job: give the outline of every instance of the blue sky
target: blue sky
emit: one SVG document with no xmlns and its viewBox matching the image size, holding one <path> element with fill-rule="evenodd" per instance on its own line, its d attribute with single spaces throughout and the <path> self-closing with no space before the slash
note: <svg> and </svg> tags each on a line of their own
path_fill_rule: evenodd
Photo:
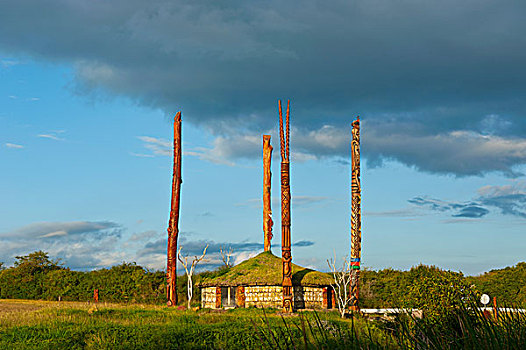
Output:
<svg viewBox="0 0 526 350">
<path fill-rule="evenodd" d="M 221 6 L 200 2 L 160 1 L 151 2 L 127 1 L 81 3 L 57 1 L 2 2 L 0 11 L 0 260 L 10 265 L 15 257 L 41 248 L 74 269 L 94 269 L 130 260 L 156 270 L 165 265 L 166 231 L 170 205 L 172 117 L 180 109 L 183 114 L 183 174 L 180 246 L 189 254 L 197 254 L 209 243 L 208 269 L 220 263 L 219 246 L 233 246 L 237 263 L 262 250 L 261 189 L 261 134 L 273 134 L 273 216 L 279 219 L 279 149 L 276 106 L 278 99 L 291 99 L 291 169 L 293 262 L 325 271 L 327 258 L 347 255 L 349 242 L 349 165 L 350 122 L 359 114 L 362 121 L 363 266 L 375 269 L 389 267 L 406 269 L 421 262 L 473 274 L 524 261 L 526 206 L 526 141 L 525 70 L 526 46 L 522 34 L 526 26 L 519 15 L 526 8 L 514 2 L 494 3 L 490 1 L 425 3 L 404 1 L 394 4 L 380 1 L 320 3 L 308 0 L 300 10 L 291 2 L 230 2 Z M 275 219 L 273 251 L 279 255 L 280 223 Z"/>
</svg>

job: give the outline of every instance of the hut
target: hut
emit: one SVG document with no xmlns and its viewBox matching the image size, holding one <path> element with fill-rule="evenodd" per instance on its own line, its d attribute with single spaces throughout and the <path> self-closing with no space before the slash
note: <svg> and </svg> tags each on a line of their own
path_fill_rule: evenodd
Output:
<svg viewBox="0 0 526 350">
<path fill-rule="evenodd" d="M 282 308 L 283 304 L 282 275 L 282 258 L 274 255 L 268 250 L 233 267 L 222 270 L 211 276 L 203 278 L 198 285 L 201 291 L 201 304 L 202 308 L 220 309 L 225 308 L 263 307 L 268 308 Z M 334 294 L 331 286 L 333 282 L 332 275 L 292 264 L 293 305 L 293 309 L 330 309 L 335 305 Z"/>
</svg>

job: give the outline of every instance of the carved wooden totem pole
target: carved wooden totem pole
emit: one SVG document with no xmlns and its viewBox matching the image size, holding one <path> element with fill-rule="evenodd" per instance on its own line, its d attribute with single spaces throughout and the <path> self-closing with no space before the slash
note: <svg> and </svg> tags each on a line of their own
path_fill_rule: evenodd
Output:
<svg viewBox="0 0 526 350">
<path fill-rule="evenodd" d="M 179 230 L 178 228 L 180 204 L 180 190 L 182 181 L 181 174 L 182 151 L 181 142 L 181 112 L 178 112 L 174 119 L 174 149 L 173 153 L 174 157 L 173 166 L 171 208 L 168 229 L 167 266 L 167 306 L 173 306 L 177 305 L 177 274 L 176 269 L 177 265 L 177 242 Z"/>
<path fill-rule="evenodd" d="M 352 275 L 351 278 L 351 310 L 358 311 L 360 266 L 361 250 L 361 196 L 360 173 L 360 127 L 359 116 L 352 124 L 351 157 L 351 270 Z"/>
<path fill-rule="evenodd" d="M 288 101 L 286 116 L 286 130 L 283 129 L 283 118 L 282 113 L 281 100 L 278 100 L 280 136 L 281 164 L 281 200 L 282 234 L 282 262 L 283 266 L 282 273 L 283 278 L 282 282 L 283 296 L 283 311 L 289 313 L 293 311 L 292 280 L 291 236 L 290 202 L 291 198 L 290 191 L 289 144 L 290 134 L 289 127 L 290 101 Z"/>
<path fill-rule="evenodd" d="M 273 147 L 270 144 L 271 135 L 263 135 L 263 205 L 263 221 L 264 243 L 264 251 L 269 252 L 271 251 L 271 240 L 273 236 L 272 231 L 273 222 L 272 218 L 271 201 L 271 160 Z"/>
</svg>

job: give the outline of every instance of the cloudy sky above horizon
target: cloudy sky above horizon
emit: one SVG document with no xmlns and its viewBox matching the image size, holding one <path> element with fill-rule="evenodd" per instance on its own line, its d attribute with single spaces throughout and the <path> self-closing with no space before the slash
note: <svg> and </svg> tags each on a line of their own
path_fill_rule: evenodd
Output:
<svg viewBox="0 0 526 350">
<path fill-rule="evenodd" d="M 373 1 L 292 2 L 123 1 L 26 0 L 0 2 L 0 246 L 0 261 L 12 264 L 14 256 L 42 248 L 74 269 L 100 268 L 130 260 L 157 270 L 165 265 L 166 233 L 170 201 L 172 116 L 182 109 L 184 153 L 180 244 L 192 256 L 210 244 L 208 268 L 220 264 L 219 247 L 233 246 L 237 262 L 261 251 L 261 134 L 271 134 L 274 148 L 273 175 L 274 218 L 279 218 L 279 150 L 276 100 L 291 99 L 292 213 L 293 258 L 296 263 L 325 270 L 327 258 L 345 256 L 348 251 L 349 164 L 350 122 L 359 114 L 362 122 L 363 266 L 376 269 L 387 267 L 406 269 L 421 262 L 473 274 L 524 261 L 526 209 L 526 41 L 525 4 L 513 1 Z M 280 231 L 278 219 L 274 221 L 274 253 L 279 254 Z"/>
</svg>

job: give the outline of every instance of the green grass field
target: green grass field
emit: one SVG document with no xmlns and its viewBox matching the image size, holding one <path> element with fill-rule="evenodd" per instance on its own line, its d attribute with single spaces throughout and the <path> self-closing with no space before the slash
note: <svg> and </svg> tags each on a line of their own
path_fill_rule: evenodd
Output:
<svg viewBox="0 0 526 350">
<path fill-rule="evenodd" d="M 329 349 L 526 349 L 526 315 L 518 312 L 501 313 L 497 318 L 485 315 L 470 303 L 462 304 L 439 315 L 431 315 L 420 320 L 402 315 L 390 320 L 376 320 L 354 315 L 349 319 L 341 319 L 336 312 L 316 311 L 303 311 L 290 316 L 283 316 L 275 309 L 237 309 L 225 311 L 197 310 L 183 310 L 153 305 L 101 303 L 97 305 L 80 302 L 59 302 L 16 300 L 0 300 L 0 349 Z"/>
<path fill-rule="evenodd" d="M 97 305 L 79 302 L 59 302 L 12 300 L 0 300 L 0 349 L 208 349 L 323 348 L 329 349 L 340 348 L 396 348 L 395 343 L 385 332 L 362 319 L 341 320 L 335 312 L 303 312 L 296 316 L 282 317 L 276 310 L 242 309 L 216 312 L 208 310 L 189 311 L 150 305 L 132 305 L 100 303 Z"/>
</svg>

